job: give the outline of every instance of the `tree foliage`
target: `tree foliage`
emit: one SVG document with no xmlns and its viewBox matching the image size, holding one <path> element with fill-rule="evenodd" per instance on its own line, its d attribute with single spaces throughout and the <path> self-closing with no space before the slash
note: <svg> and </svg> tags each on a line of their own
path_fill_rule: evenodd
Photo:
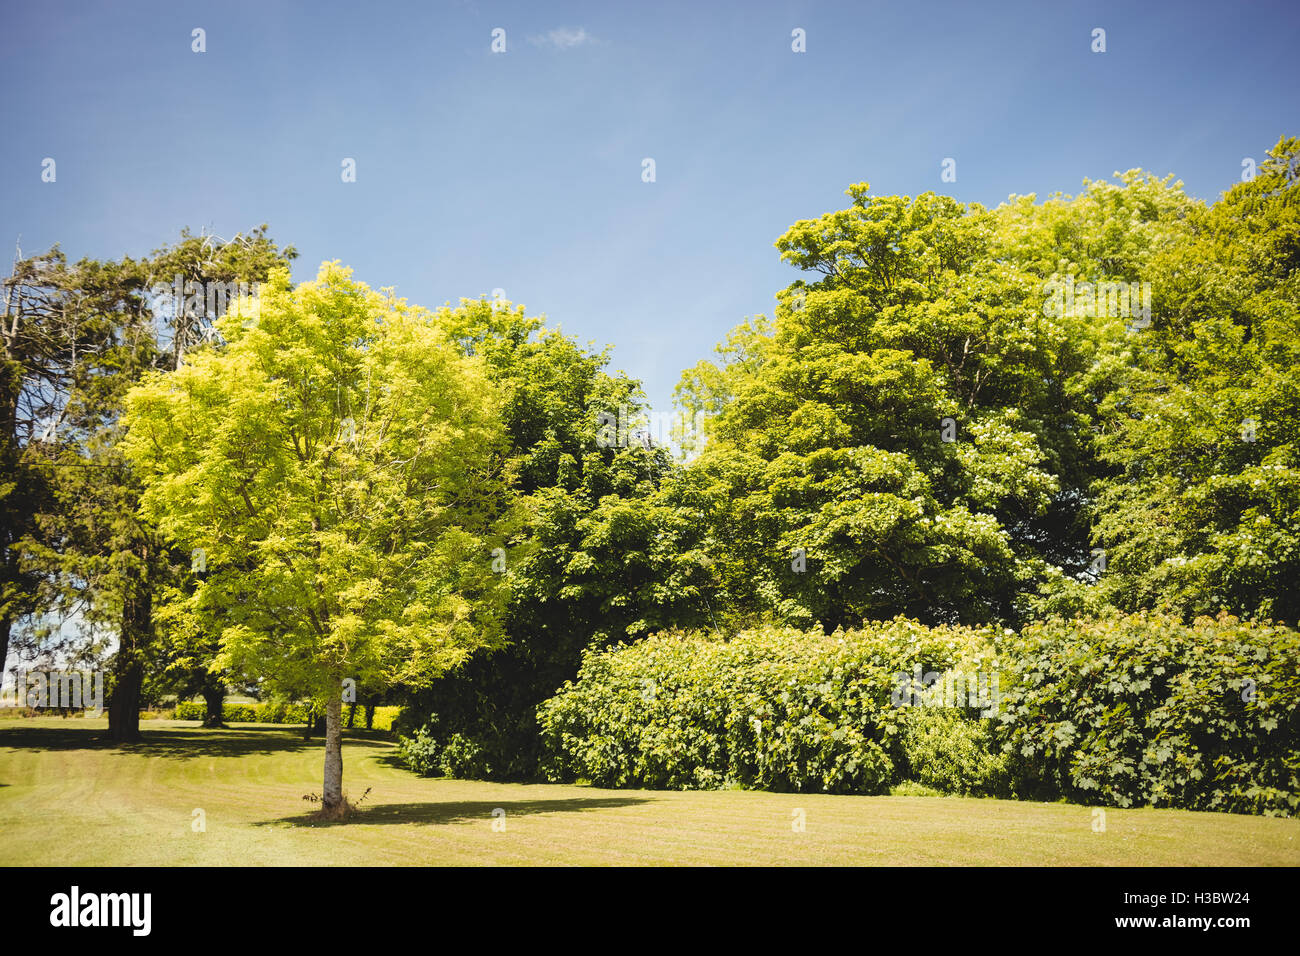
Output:
<svg viewBox="0 0 1300 956">
<path fill-rule="evenodd" d="M 1300 191 L 1288 176 L 1300 161 L 1300 139 L 1281 140 L 1255 180 L 1236 185 L 1212 206 L 1190 211 L 1185 238 L 1153 258 L 1150 269 L 1155 296 L 1153 323 L 1120 354 L 1111 387 L 1099 401 L 1103 425 L 1099 450 L 1108 468 L 1096 486 L 1095 536 L 1109 557 L 1101 587 L 1104 600 L 1124 608 L 1165 607 L 1187 616 L 1220 612 L 1296 622 L 1300 615 L 1300 445 Z"/>
<path fill-rule="evenodd" d="M 707 556 L 694 545 L 701 524 L 661 493 L 675 471 L 667 450 L 628 439 L 605 445 L 598 440 L 601 413 L 632 422 L 644 409 L 637 383 L 607 371 L 608 353 L 591 351 L 517 307 L 464 299 L 458 307 L 439 310 L 440 319 L 463 349 L 484 359 L 488 374 L 503 393 L 508 472 L 521 517 L 502 556 L 510 596 L 504 619 L 510 646 L 477 654 L 465 667 L 413 697 L 402 720 L 408 734 L 422 729 L 422 759 L 465 775 L 519 778 L 537 774 L 536 706 L 575 673 L 584 648 L 637 637 L 680 621 L 703 619 L 709 576 Z"/>
<path fill-rule="evenodd" d="M 327 723 L 326 811 L 341 809 L 341 763 L 335 772 L 343 682 L 419 685 L 462 663 L 473 649 L 500 641 L 499 577 L 490 570 L 490 552 L 508 502 L 503 499 L 497 395 L 479 360 L 458 354 L 433 315 L 356 282 L 337 264 L 324 264 L 316 280 L 293 288 L 286 271 L 273 272 L 257 299 L 242 303 L 217 322 L 224 346 L 196 351 L 175 371 L 150 375 L 129 395 L 125 447 L 144 483 L 140 510 L 170 540 L 202 556 L 206 569 L 190 596 L 168 610 L 174 618 L 220 631 L 222 663 L 237 672 L 261 675 L 271 687 L 311 695 L 325 704 Z"/>
</svg>

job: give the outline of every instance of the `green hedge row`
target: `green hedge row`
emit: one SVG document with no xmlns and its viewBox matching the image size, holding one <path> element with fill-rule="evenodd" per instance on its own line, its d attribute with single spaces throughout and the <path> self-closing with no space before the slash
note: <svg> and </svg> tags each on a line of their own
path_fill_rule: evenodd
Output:
<svg viewBox="0 0 1300 956">
<path fill-rule="evenodd" d="M 1000 632 L 927 627 L 900 619 L 858 631 L 828 635 L 773 628 L 747 631 L 729 640 L 703 634 L 666 633 L 635 644 L 586 657 L 579 676 L 539 709 L 547 774 L 552 779 L 588 778 L 597 785 L 672 788 L 750 787 L 780 791 L 882 793 L 914 762 L 925 765 L 928 778 L 960 793 L 996 792 L 1003 762 L 981 746 L 989 729 L 931 706 L 895 706 L 900 674 L 913 675 L 991 672 Z"/>
<path fill-rule="evenodd" d="M 1144 805 L 1293 816 L 1300 812 L 1300 632 L 1286 627 L 1244 623 L 1225 616 L 1184 625 L 1155 616 L 1137 615 L 1080 624 L 1054 620 L 1027 629 L 1010 660 L 1015 674 L 1002 717 L 1004 748 L 1016 759 L 1024 786 L 1073 799 L 1122 806 Z"/>
<path fill-rule="evenodd" d="M 308 705 L 278 701 L 256 704 L 224 703 L 222 710 L 223 723 L 254 722 L 280 724 L 306 724 L 309 718 Z M 200 701 L 186 701 L 178 703 L 173 714 L 174 719 L 202 721 L 206 715 L 206 705 Z M 375 710 L 372 727 L 377 730 L 390 730 L 401 709 L 399 706 L 377 706 Z M 358 706 L 354 726 L 359 728 L 364 727 L 364 710 Z M 348 708 L 345 704 L 343 715 L 346 726 Z"/>
<path fill-rule="evenodd" d="M 579 675 L 539 708 L 547 775 L 555 781 L 588 778 L 597 785 L 685 789 L 738 786 L 787 791 L 878 793 L 909 780 L 947 792 L 1287 815 L 1300 811 L 1300 634 L 1289 628 L 1243 623 L 1227 617 L 1188 624 L 1149 614 L 1085 622 L 1049 621 L 1029 626 L 1019 635 L 992 629 L 930 628 L 902 619 L 832 635 L 773 628 L 750 630 L 728 639 L 695 633 L 669 633 L 586 657 Z"/>
</svg>

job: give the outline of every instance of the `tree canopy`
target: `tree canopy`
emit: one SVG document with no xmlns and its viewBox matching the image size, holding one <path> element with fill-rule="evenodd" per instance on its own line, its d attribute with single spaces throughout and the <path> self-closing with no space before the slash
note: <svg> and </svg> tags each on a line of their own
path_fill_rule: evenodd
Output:
<svg viewBox="0 0 1300 956">
<path fill-rule="evenodd" d="M 324 264 L 316 280 L 293 288 L 285 271 L 274 272 L 255 299 L 241 302 L 216 323 L 224 346 L 197 350 L 176 370 L 148 376 L 128 397 L 126 449 L 144 484 L 140 510 L 169 538 L 201 557 L 205 572 L 174 616 L 191 617 L 222 634 L 220 663 L 289 691 L 306 691 L 325 703 L 328 723 L 325 809 L 341 807 L 341 765 L 335 767 L 343 682 L 420 685 L 462 662 L 473 649 L 500 640 L 501 578 L 491 570 L 491 552 L 507 503 L 502 496 L 500 400 L 479 359 L 458 353 L 433 315 L 355 281 L 337 264 Z"/>
</svg>

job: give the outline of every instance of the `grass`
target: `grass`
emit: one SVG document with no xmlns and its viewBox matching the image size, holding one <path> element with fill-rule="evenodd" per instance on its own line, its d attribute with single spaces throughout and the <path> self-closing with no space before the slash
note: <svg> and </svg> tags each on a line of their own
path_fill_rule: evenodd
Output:
<svg viewBox="0 0 1300 956">
<path fill-rule="evenodd" d="M 345 788 L 354 798 L 371 788 L 352 823 L 337 825 L 315 823 L 303 794 L 320 792 L 323 743 L 281 726 L 245 724 L 226 730 L 201 730 L 192 722 L 154 720 L 143 726 L 144 743 L 117 751 L 101 743 L 106 719 L 42 717 L 0 722 L 0 865 L 543 865 L 556 864 L 855 865 L 1300 865 L 1300 821 L 1182 811 L 1106 809 L 1105 832 L 1095 832 L 1089 806 L 910 795 L 864 797 L 729 791 L 700 792 L 612 791 L 583 786 L 525 785 L 417 778 L 394 763 L 392 745 L 377 735 L 353 731 L 345 740 Z M 494 810 L 504 810 L 505 831 L 493 830 Z M 193 830 L 194 810 L 202 809 L 206 831 Z M 795 832 L 796 810 L 804 813 L 805 832 Z"/>
</svg>

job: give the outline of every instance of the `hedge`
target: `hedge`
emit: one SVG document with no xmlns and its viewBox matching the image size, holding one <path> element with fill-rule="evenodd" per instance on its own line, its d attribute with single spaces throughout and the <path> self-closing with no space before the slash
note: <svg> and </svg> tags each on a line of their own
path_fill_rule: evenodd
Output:
<svg viewBox="0 0 1300 956">
<path fill-rule="evenodd" d="M 308 704 L 271 701 L 258 704 L 246 704 L 224 703 L 222 710 L 222 718 L 225 723 L 253 722 L 279 724 L 306 724 L 308 720 Z M 177 704 L 173 715 L 174 719 L 202 721 L 206 715 L 206 705 L 200 701 L 184 701 Z M 372 726 L 376 730 L 389 730 L 402 709 L 398 706 L 376 706 Z M 364 709 L 358 705 L 354 727 L 364 728 Z M 346 727 L 348 705 L 344 705 L 343 716 Z"/>
<path fill-rule="evenodd" d="M 925 764 L 928 779 L 958 792 L 993 793 L 1001 783 L 1001 757 L 978 745 L 989 733 L 977 709 L 958 723 L 935 707 L 894 706 L 899 673 L 988 672 L 1002 635 L 999 631 L 925 627 L 912 621 L 898 620 L 857 631 L 829 635 L 776 628 L 749 630 L 729 639 L 698 633 L 667 633 L 585 658 L 577 682 L 569 682 L 539 709 L 547 774 L 553 781 L 585 777 L 597 785 L 681 789 L 738 786 L 793 792 L 883 793 L 918 764 Z"/>
<path fill-rule="evenodd" d="M 1142 805 L 1293 816 L 1300 810 L 1300 631 L 1278 625 L 1245 623 L 1231 617 L 1202 618 L 1189 625 L 1155 615 L 1131 615 L 1081 624 L 1057 620 L 1027 627 L 1010 662 L 1015 675 L 1001 715 L 1006 749 L 1017 761 L 1026 790 L 1041 787 L 1049 794 L 1125 807 Z"/>
<path fill-rule="evenodd" d="M 1118 806 L 1158 806 L 1295 816 L 1300 805 L 1300 632 L 1278 625 L 1244 623 L 1227 616 L 1185 624 L 1166 616 L 1141 614 L 1086 621 L 1051 620 L 1027 626 L 1020 635 L 994 629 L 930 628 L 902 619 L 831 635 L 776 628 L 751 629 L 730 638 L 675 631 L 585 657 L 579 675 L 539 708 L 546 773 L 554 781 L 588 778 L 598 786 L 684 789 L 738 786 L 784 791 L 881 793 L 908 780 L 950 793 L 1065 799 Z M 970 706 L 970 676 L 984 675 L 987 699 L 997 676 L 997 706 Z M 937 676 L 963 675 L 960 707 Z"/>
</svg>

